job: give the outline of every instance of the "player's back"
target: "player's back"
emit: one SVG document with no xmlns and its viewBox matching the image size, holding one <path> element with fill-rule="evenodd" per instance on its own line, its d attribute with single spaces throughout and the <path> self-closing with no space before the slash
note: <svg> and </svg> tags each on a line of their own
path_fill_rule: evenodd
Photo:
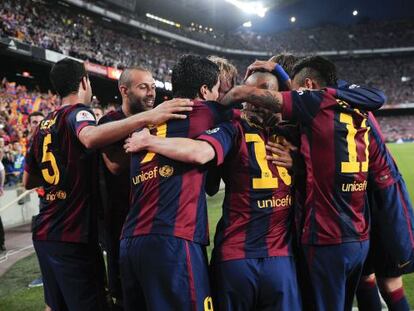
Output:
<svg viewBox="0 0 414 311">
<path fill-rule="evenodd" d="M 287 103 L 284 112 L 285 117 L 299 120 L 301 125 L 301 150 L 306 166 L 306 195 L 304 224 L 301 241 L 305 244 L 338 244 L 346 242 L 367 240 L 369 228 L 368 212 L 365 207 L 369 157 L 368 147 L 369 143 L 367 117 L 365 113 L 353 108 L 345 102 L 335 99 L 336 89 L 327 89 L 322 91 L 289 92 L 284 94 L 284 103 Z"/>
<path fill-rule="evenodd" d="M 223 203 L 223 215 L 218 224 L 215 237 L 215 247 L 213 253 L 213 261 L 221 261 L 250 258 L 261 258 L 275 256 L 288 256 L 292 254 L 290 249 L 292 208 L 291 177 L 285 168 L 275 166 L 265 158 L 266 154 L 265 144 L 269 141 L 277 141 L 284 138 L 276 133 L 256 127 L 243 120 L 231 122 L 236 132 L 232 148 L 226 156 L 222 169 L 222 176 L 225 183 L 225 197 Z"/>
<path fill-rule="evenodd" d="M 208 231 L 206 201 L 204 187 L 206 170 L 205 166 L 198 166 L 175 161 L 160 155 L 149 152 L 141 152 L 131 156 L 131 199 L 130 210 L 123 228 L 123 237 L 130 237 L 149 234 L 159 234 L 170 235 L 203 244 L 208 244 Z M 215 102 L 207 102 L 195 101 L 193 109 L 185 120 L 172 120 L 156 128 L 153 133 L 162 137 L 182 137 L 195 138 L 204 131 L 223 121 L 232 117 L 232 111 L 225 109 Z"/>
<path fill-rule="evenodd" d="M 35 174 L 42 179 L 45 195 L 40 198 L 41 204 L 39 213 L 36 217 L 33 234 L 33 240 L 45 240 L 86 243 L 97 236 L 94 227 L 95 206 L 91 197 L 92 193 L 94 168 L 95 159 L 95 153 L 86 150 L 77 137 L 78 133 L 85 126 L 95 124 L 95 119 L 88 107 L 80 104 L 69 106 L 64 106 L 49 114 L 41 123 L 35 135 L 33 143 L 27 158 L 26 170 L 31 174 Z"/>
</svg>

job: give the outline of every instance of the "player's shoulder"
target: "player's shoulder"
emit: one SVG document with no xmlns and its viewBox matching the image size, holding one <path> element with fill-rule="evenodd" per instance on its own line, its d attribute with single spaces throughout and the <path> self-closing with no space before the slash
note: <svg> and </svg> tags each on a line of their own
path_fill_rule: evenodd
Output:
<svg viewBox="0 0 414 311">
<path fill-rule="evenodd" d="M 107 113 L 99 120 L 98 124 L 104 124 L 109 122 L 116 121 L 123 119 L 126 117 L 125 115 L 122 111 L 122 109 L 117 109 Z"/>
</svg>

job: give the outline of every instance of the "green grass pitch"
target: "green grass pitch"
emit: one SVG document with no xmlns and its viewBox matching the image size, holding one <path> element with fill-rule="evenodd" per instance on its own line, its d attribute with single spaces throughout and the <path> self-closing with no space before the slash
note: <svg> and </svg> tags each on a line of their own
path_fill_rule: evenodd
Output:
<svg viewBox="0 0 414 311">
<path fill-rule="evenodd" d="M 28 289 L 27 284 L 39 275 L 39 269 L 35 255 L 32 255 L 15 264 L 0 280 L 0 311 L 18 311 L 22 310 L 33 311 L 43 310 L 43 288 Z M 414 143 L 410 144 L 392 144 L 388 145 L 396 160 L 406 182 L 412 201 L 414 200 Z M 224 195 L 221 193 L 208 200 L 209 209 L 208 207 L 211 239 L 214 235 L 216 224 L 221 214 L 221 203 Z M 414 273 L 404 277 L 405 291 L 408 297 L 411 308 L 414 308 Z M 208 249 L 210 255 L 212 245 Z"/>
</svg>

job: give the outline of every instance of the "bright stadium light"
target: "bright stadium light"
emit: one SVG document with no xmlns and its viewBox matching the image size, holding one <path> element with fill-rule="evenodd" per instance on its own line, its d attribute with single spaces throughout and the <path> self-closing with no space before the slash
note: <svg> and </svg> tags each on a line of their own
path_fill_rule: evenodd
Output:
<svg viewBox="0 0 414 311">
<path fill-rule="evenodd" d="M 268 8 L 264 7 L 262 3 L 259 1 L 248 2 L 244 2 L 240 0 L 227 0 L 225 1 L 235 6 L 240 9 L 244 12 L 251 14 L 255 14 L 263 18 L 268 10 Z"/>
<path fill-rule="evenodd" d="M 290 21 L 291 23 L 295 23 L 296 21 L 296 16 L 295 18 L 294 16 L 290 18 Z"/>
<path fill-rule="evenodd" d="M 355 10 L 352 12 L 353 16 L 357 16 L 358 15 L 358 11 L 356 10 Z"/>
<path fill-rule="evenodd" d="M 178 23 L 168 20 L 152 14 L 148 13 L 146 13 L 146 17 L 152 19 L 156 20 L 162 23 L 168 24 L 169 25 L 174 26 L 178 28 L 182 26 Z"/>
<path fill-rule="evenodd" d="M 249 28 L 252 27 L 252 22 L 250 21 L 246 21 L 248 22 L 243 23 L 243 27 Z"/>
</svg>

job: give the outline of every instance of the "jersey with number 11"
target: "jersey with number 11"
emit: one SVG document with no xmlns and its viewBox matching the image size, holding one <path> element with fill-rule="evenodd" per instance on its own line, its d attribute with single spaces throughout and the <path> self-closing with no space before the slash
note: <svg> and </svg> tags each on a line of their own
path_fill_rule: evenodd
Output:
<svg viewBox="0 0 414 311">
<path fill-rule="evenodd" d="M 301 136 L 301 150 L 306 166 L 306 199 L 304 205 L 304 215 L 302 233 L 302 244 L 340 244 L 345 242 L 362 241 L 368 239 L 369 231 L 369 222 L 368 209 L 366 205 L 366 195 L 368 171 L 370 156 L 368 151 L 369 143 L 369 128 L 366 114 L 352 107 L 347 102 L 336 99 L 336 89 L 328 89 L 319 91 L 283 92 L 283 107 L 282 114 L 284 119 L 296 121 L 300 124 Z"/>
<path fill-rule="evenodd" d="M 84 105 L 79 104 L 70 106 L 64 106 L 49 114 L 40 124 L 34 136 L 32 145 L 26 157 L 25 171 L 29 174 L 39 178 L 45 191 L 45 195 L 40 198 L 40 209 L 34 223 L 33 240 L 44 240 L 83 243 L 89 242 L 96 237 L 96 207 L 98 203 L 97 199 L 92 197 L 93 193 L 94 170 L 95 154 L 87 150 L 81 143 L 78 138 L 79 133 L 85 126 L 96 125 L 96 121 L 92 111 Z"/>
</svg>

